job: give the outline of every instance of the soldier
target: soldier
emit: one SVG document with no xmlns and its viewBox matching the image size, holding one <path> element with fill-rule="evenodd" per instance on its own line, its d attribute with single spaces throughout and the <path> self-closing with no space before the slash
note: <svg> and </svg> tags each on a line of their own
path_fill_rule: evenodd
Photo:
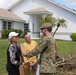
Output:
<svg viewBox="0 0 76 75">
<path fill-rule="evenodd" d="M 29 57 L 29 58 L 38 54 L 41 53 L 40 60 L 40 75 L 56 75 L 56 69 L 55 62 L 56 58 L 55 60 L 56 56 L 56 44 L 55 40 L 52 36 L 51 34 L 52 28 L 50 23 L 47 23 L 43 24 L 43 27 L 41 29 L 44 36 L 44 37 L 37 47 L 31 51 L 27 53 L 26 52 L 22 54 L 25 56 Z"/>
</svg>

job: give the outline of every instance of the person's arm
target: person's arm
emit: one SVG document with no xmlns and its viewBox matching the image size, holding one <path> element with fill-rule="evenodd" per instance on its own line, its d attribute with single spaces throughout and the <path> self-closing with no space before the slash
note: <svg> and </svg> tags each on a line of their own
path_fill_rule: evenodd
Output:
<svg viewBox="0 0 76 75">
<path fill-rule="evenodd" d="M 16 55 L 16 48 L 14 46 L 10 45 L 9 49 L 10 59 L 11 63 L 15 65 L 20 65 L 21 63 L 15 59 L 16 57 L 15 53 Z"/>
<path fill-rule="evenodd" d="M 32 50 L 28 53 L 26 55 L 27 57 L 31 57 L 36 55 L 40 53 L 44 50 L 45 50 L 45 49 L 48 45 L 48 40 L 45 40 L 41 42 L 40 43 L 36 48 Z"/>
</svg>

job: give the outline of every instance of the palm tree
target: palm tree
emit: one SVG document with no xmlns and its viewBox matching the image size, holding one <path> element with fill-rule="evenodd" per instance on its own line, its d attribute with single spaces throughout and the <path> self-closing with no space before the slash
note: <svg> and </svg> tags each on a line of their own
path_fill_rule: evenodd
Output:
<svg viewBox="0 0 76 75">
<path fill-rule="evenodd" d="M 59 27 L 66 27 L 64 28 L 68 27 L 66 25 L 66 20 L 62 19 L 59 19 L 58 17 L 57 23 L 57 27 L 54 33 L 53 32 L 53 36 L 54 36 Z"/>
<path fill-rule="evenodd" d="M 59 19 L 57 19 L 51 16 L 48 15 L 40 19 L 39 27 L 40 25 L 40 27 L 45 23 L 51 23 L 52 27 L 57 26 L 57 27 L 54 33 L 53 32 L 53 36 L 54 36 L 59 27 L 66 27 L 64 28 L 68 27 L 66 25 L 66 20 L 62 19 L 57 18 Z"/>
<path fill-rule="evenodd" d="M 40 19 L 39 27 L 40 25 L 40 27 L 45 23 L 51 23 L 51 24 L 53 28 L 56 24 L 56 19 L 53 17 L 48 15 L 46 16 L 45 17 Z"/>
</svg>

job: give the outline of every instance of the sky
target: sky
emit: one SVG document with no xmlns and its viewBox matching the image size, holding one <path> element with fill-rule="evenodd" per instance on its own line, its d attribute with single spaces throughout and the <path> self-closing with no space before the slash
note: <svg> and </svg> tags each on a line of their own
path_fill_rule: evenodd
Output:
<svg viewBox="0 0 76 75">
<path fill-rule="evenodd" d="M 76 0 L 53 0 L 56 1 L 58 3 L 59 3 L 73 9 L 76 9 Z M 6 9 L 15 2 L 18 0 L 0 0 L 0 8 L 5 8 Z"/>
<path fill-rule="evenodd" d="M 54 1 L 66 6 L 72 9 L 76 9 L 76 0 L 54 0 Z"/>
</svg>

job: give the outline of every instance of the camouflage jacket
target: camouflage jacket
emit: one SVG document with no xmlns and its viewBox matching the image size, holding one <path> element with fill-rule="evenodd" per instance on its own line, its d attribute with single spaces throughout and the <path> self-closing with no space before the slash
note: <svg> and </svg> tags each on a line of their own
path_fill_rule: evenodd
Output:
<svg viewBox="0 0 76 75">
<path fill-rule="evenodd" d="M 27 57 L 31 57 L 40 53 L 41 53 L 41 58 L 40 56 L 41 61 L 40 68 L 40 73 L 55 73 L 56 71 L 55 63 L 56 49 L 56 44 L 54 39 L 50 34 L 49 36 L 45 36 L 37 47 L 31 51 L 32 52 L 27 53 Z"/>
</svg>

